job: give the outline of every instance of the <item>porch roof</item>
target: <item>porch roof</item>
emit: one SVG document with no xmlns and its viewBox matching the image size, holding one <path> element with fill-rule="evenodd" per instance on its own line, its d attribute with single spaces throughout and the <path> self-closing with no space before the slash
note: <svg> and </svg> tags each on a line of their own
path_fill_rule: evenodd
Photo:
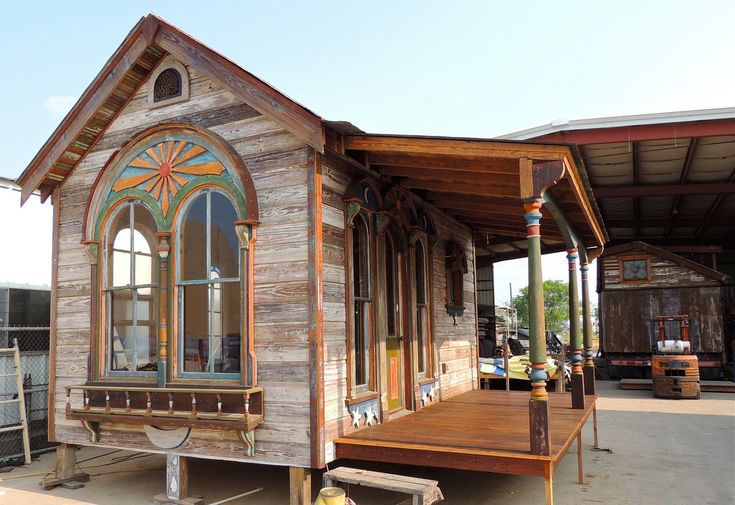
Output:
<svg viewBox="0 0 735 505">
<path fill-rule="evenodd" d="M 520 142 L 472 138 L 368 134 L 338 125 L 343 132 L 340 145 L 346 153 L 401 187 L 409 189 L 473 230 L 480 262 L 492 262 L 526 255 L 526 228 L 521 187 L 523 160 L 531 160 L 535 166 L 553 161 L 561 168 L 561 176 L 554 180 L 542 195 L 545 201 L 542 220 L 542 246 L 545 252 L 565 250 L 571 243 L 586 248 L 592 257 L 600 253 L 606 240 L 606 234 L 583 167 L 568 146 L 563 144 Z"/>
</svg>

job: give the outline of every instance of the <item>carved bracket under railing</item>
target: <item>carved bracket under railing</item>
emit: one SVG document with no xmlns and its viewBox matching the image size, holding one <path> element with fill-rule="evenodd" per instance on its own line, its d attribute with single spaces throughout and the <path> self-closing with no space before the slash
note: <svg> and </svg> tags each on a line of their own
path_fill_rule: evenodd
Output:
<svg viewBox="0 0 735 505">
<path fill-rule="evenodd" d="M 263 388 L 233 389 L 186 388 L 165 388 L 138 386 L 101 386 L 82 385 L 66 387 L 66 419 L 79 420 L 88 432 L 93 443 L 100 440 L 100 423 L 127 424 L 150 426 L 210 429 L 235 431 L 244 448 L 245 455 L 251 457 L 255 455 L 255 442 L 254 431 L 264 420 L 264 397 Z M 73 405 L 73 396 L 81 400 L 80 405 Z M 81 397 L 77 394 L 73 395 L 73 391 L 81 392 Z"/>
</svg>

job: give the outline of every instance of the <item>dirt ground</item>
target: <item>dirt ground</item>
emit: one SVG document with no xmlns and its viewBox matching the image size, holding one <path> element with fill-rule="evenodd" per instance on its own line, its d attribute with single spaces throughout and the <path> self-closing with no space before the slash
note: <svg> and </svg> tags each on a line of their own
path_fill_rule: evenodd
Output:
<svg viewBox="0 0 735 505">
<path fill-rule="evenodd" d="M 701 400 L 656 400 L 649 391 L 619 391 L 615 382 L 600 382 L 598 410 L 600 447 L 613 449 L 612 453 L 592 451 L 593 435 L 591 420 L 583 431 L 585 485 L 577 484 L 576 449 L 574 445 L 555 472 L 555 503 L 562 505 L 580 504 L 649 505 L 731 505 L 735 504 L 735 394 L 704 393 Z M 163 492 L 165 469 L 164 456 L 83 447 L 77 454 L 80 466 L 93 477 L 85 487 L 77 490 L 58 489 L 43 492 L 38 484 L 44 474 L 53 470 L 54 453 L 43 455 L 29 467 L 19 468 L 0 476 L 0 505 L 94 505 L 149 504 L 153 495 Z M 483 505 L 487 504 L 520 505 L 544 503 L 544 479 L 391 465 L 364 465 L 350 460 L 333 463 L 432 478 L 439 481 L 447 505 Z M 283 468 L 194 459 L 190 466 L 190 494 L 203 496 L 208 504 L 241 493 L 262 487 L 262 491 L 228 503 L 235 505 L 288 504 L 288 469 Z M 406 497 L 392 493 L 352 487 L 350 494 L 358 505 L 396 504 Z M 321 478 L 320 472 L 312 475 L 315 498 Z"/>
</svg>

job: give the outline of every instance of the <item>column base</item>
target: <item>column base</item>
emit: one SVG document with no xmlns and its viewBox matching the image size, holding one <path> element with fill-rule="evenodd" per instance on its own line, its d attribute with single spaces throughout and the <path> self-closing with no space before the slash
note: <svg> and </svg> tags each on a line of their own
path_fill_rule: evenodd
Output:
<svg viewBox="0 0 735 505">
<path fill-rule="evenodd" d="M 550 455 L 549 425 L 549 406 L 547 400 L 531 399 L 529 403 L 530 453 L 538 455 Z"/>
<path fill-rule="evenodd" d="M 585 397 L 585 387 L 583 374 L 573 373 L 571 379 L 571 385 L 572 407 L 574 409 L 584 409 Z"/>
<path fill-rule="evenodd" d="M 188 497 L 181 499 L 176 499 L 170 498 L 164 493 L 153 496 L 153 501 L 158 504 L 163 505 L 201 505 L 205 502 L 202 497 Z"/>
</svg>

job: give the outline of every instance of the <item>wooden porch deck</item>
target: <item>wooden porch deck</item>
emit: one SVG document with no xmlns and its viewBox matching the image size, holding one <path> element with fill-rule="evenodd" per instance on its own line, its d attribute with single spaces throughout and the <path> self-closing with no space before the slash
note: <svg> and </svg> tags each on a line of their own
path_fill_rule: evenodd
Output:
<svg viewBox="0 0 735 505">
<path fill-rule="evenodd" d="M 481 390 L 473 390 L 440 402 L 412 414 L 336 439 L 336 457 L 414 465 L 545 477 L 547 489 L 547 503 L 553 503 L 552 478 L 554 465 L 560 461 L 594 410 L 596 396 L 585 396 L 585 409 L 572 409 L 570 393 L 549 393 L 549 428 L 551 448 L 549 456 L 532 455 L 530 451 L 529 416 L 529 392 Z M 578 454 L 581 475 L 581 453 Z"/>
</svg>

